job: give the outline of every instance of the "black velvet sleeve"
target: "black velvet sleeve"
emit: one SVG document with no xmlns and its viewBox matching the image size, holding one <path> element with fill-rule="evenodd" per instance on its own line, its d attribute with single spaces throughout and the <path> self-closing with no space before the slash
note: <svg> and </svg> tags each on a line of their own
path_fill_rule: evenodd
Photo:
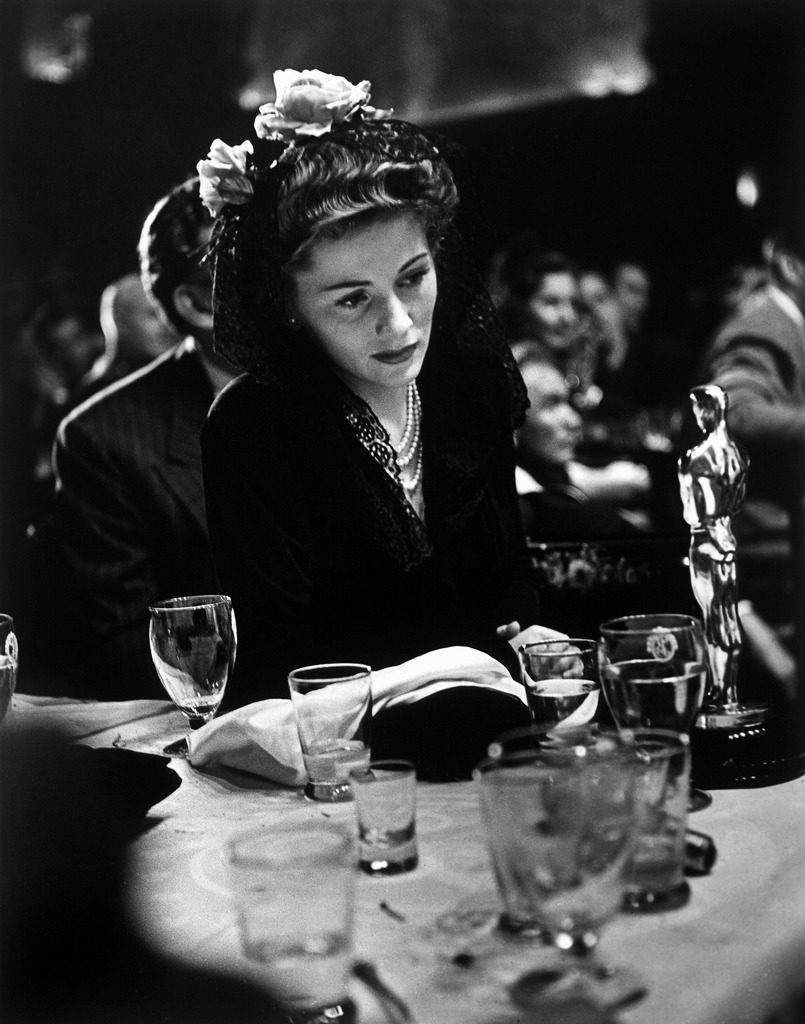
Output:
<svg viewBox="0 0 805 1024">
<path fill-rule="evenodd" d="M 247 376 L 225 390 L 213 407 L 202 435 L 208 526 L 221 589 L 232 598 L 238 625 L 238 652 L 235 670 L 224 700 L 224 708 L 274 696 L 288 696 L 287 673 L 293 667 L 330 661 L 359 661 L 379 669 L 445 646 L 465 645 L 487 652 L 516 674 L 518 662 L 510 645 L 496 636 L 496 627 L 517 620 L 523 628 L 538 621 L 538 594 L 523 537 L 511 463 L 505 456 L 495 465 L 480 502 L 469 519 L 458 524 L 426 517 L 434 552 L 415 565 L 403 565 L 374 528 L 365 503 L 366 485 L 384 483 L 383 471 L 353 437 L 345 423 L 322 421 L 319 432 L 304 439 L 305 425 L 316 410 L 291 407 L 289 398 Z M 350 489 L 359 470 L 364 487 Z"/>
<path fill-rule="evenodd" d="M 310 511 L 300 479 L 306 470 L 282 454 L 290 446 L 279 421 L 270 415 L 264 390 L 258 383 L 243 378 L 215 403 L 202 433 L 202 448 L 208 528 L 221 588 L 232 598 L 239 633 L 236 665 L 223 706 L 237 706 L 252 700 L 288 696 L 284 675 L 274 669 L 292 662 L 306 650 L 314 652 L 314 628 L 310 613 L 311 577 Z M 316 649 L 317 659 L 327 660 L 327 651 Z"/>
</svg>

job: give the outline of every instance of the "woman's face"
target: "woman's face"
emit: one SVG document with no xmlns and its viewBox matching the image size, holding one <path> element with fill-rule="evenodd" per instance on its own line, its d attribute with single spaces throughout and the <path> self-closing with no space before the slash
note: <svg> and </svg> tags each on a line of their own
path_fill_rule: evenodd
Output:
<svg viewBox="0 0 805 1024">
<path fill-rule="evenodd" d="M 524 365 L 522 372 L 531 404 L 520 432 L 520 442 L 542 459 L 548 462 L 562 465 L 574 457 L 581 433 L 581 418 L 569 402 L 569 392 L 562 373 L 552 365 L 532 362 Z"/>
<path fill-rule="evenodd" d="M 433 259 L 422 225 L 410 214 L 397 214 L 354 227 L 339 239 L 321 239 L 312 246 L 306 266 L 293 272 L 294 292 L 290 303 L 295 316 L 315 337 L 339 377 L 357 394 L 370 402 L 384 391 L 404 388 L 418 376 L 427 350 L 437 292 L 437 283 Z"/>
<path fill-rule="evenodd" d="M 562 271 L 548 273 L 543 276 L 538 287 L 529 299 L 528 307 L 537 327 L 539 340 L 553 351 L 563 351 L 568 347 L 579 318 L 577 304 L 579 296 L 577 280 L 572 273 Z"/>
</svg>

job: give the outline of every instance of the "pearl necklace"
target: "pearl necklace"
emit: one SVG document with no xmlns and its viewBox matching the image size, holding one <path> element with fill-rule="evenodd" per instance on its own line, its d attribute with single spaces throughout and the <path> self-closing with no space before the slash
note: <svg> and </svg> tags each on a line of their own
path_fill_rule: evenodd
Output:
<svg viewBox="0 0 805 1024">
<path fill-rule="evenodd" d="M 400 472 L 401 483 L 406 492 L 413 492 L 420 484 L 422 469 L 421 422 L 421 402 L 416 384 L 412 381 L 408 386 L 406 400 L 406 420 L 404 430 L 399 445 L 393 445 L 397 465 Z M 407 469 L 413 463 L 412 472 Z"/>
</svg>

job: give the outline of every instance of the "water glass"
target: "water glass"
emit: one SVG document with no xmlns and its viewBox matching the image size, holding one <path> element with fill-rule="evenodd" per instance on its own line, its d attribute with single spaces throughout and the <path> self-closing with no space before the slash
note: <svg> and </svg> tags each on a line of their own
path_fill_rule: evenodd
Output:
<svg viewBox="0 0 805 1024">
<path fill-rule="evenodd" d="M 598 708 L 599 688 L 598 643 L 591 639 L 559 639 L 535 642 L 521 646 L 518 651 L 522 681 L 525 687 L 532 723 L 546 731 L 574 726 L 592 721 Z"/>
<path fill-rule="evenodd" d="M 349 772 L 367 769 L 371 754 L 371 719 L 372 715 L 371 670 L 368 665 L 353 663 L 331 663 L 302 667 L 292 671 L 288 678 L 298 735 L 308 779 L 305 788 L 305 796 L 314 800 L 335 802 L 353 799 Z"/>
<path fill-rule="evenodd" d="M 412 870 L 418 865 L 418 855 L 415 820 L 416 802 L 416 772 L 413 763 L 402 760 L 371 761 L 367 770 L 352 771 L 350 775 L 356 806 L 359 842 L 359 866 L 366 873 L 372 875 L 388 875 L 404 873 Z"/>
<path fill-rule="evenodd" d="M 707 651 L 702 623 L 697 618 L 684 614 L 665 613 L 624 616 L 601 624 L 599 653 L 603 691 L 614 721 L 620 729 L 655 728 L 690 734 L 706 692 L 707 676 Z M 710 794 L 691 785 L 688 800 L 688 811 L 701 810 L 712 802 Z"/>
<path fill-rule="evenodd" d="M 354 1019 L 354 1008 L 347 991 L 352 958 L 355 892 L 354 839 L 342 831 L 319 824 L 304 823 L 284 830 L 256 829 L 233 837 L 226 846 L 229 875 L 242 952 L 248 961 L 248 975 L 254 980 L 261 981 L 288 1007 L 291 1024 L 336 1023 Z"/>
<path fill-rule="evenodd" d="M 704 695 L 707 677 L 705 640 L 701 623 L 692 616 L 671 613 L 628 616 L 604 622 L 600 627 L 601 686 L 615 722 L 621 728 L 657 728 L 688 733 L 693 725 Z"/>
<path fill-rule="evenodd" d="M 482 762 L 474 772 L 495 876 L 507 911 L 500 925 L 518 937 L 552 944 L 558 955 L 554 965 L 536 964 L 517 978 L 509 988 L 511 999 L 537 1020 L 570 1019 L 581 1004 L 594 1004 L 603 1020 L 607 1009 L 617 1006 L 627 993 L 636 991 L 631 970 L 597 963 L 593 953 L 605 924 L 616 914 L 623 901 L 627 865 L 633 852 L 638 823 L 636 754 L 624 736 L 579 729 L 579 742 L 566 742 L 564 732 L 530 747 L 523 729 L 513 742 L 498 742 L 499 754 Z"/>
<path fill-rule="evenodd" d="M 688 794 L 691 763 L 689 737 L 685 734 L 667 730 L 637 729 L 631 733 L 631 741 L 637 754 L 640 819 L 637 843 L 627 869 L 624 909 L 637 912 L 668 910 L 683 905 L 689 899 L 689 887 L 684 877 L 685 841 L 688 816 Z"/>
<path fill-rule="evenodd" d="M 190 595 L 155 602 L 150 608 L 149 642 L 153 662 L 162 685 L 173 702 L 188 720 L 191 729 L 198 729 L 214 717 L 222 701 L 227 683 L 235 661 L 237 645 L 237 630 L 235 616 L 230 597 L 223 595 Z M 187 756 L 186 738 L 165 748 L 165 754 Z"/>
<path fill-rule="evenodd" d="M 13 695 L 16 689 L 18 666 L 18 644 L 12 616 L 5 613 L 0 613 L 0 722 L 4 719 L 9 710 Z"/>
<path fill-rule="evenodd" d="M 534 728 L 511 731 L 489 746 L 490 756 L 479 764 L 473 774 L 480 798 L 482 817 L 497 885 L 505 910 L 499 921 L 501 930 L 523 939 L 550 939 L 559 920 L 566 924 L 573 917 L 574 928 L 593 935 L 595 922 L 602 923 L 617 910 L 623 896 L 625 864 L 633 844 L 635 771 L 629 743 L 617 734 L 602 734 L 593 728 L 574 730 L 549 738 Z M 607 827 L 612 829 L 610 849 L 596 860 L 595 849 L 603 842 Z M 587 849 L 590 863 L 573 863 Z M 563 890 L 575 878 L 573 891 Z"/>
</svg>

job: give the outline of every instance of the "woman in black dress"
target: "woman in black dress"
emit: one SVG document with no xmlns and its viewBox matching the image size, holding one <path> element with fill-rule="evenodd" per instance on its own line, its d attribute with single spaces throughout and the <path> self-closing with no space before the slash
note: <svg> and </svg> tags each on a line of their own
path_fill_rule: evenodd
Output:
<svg viewBox="0 0 805 1024">
<path fill-rule="evenodd" d="M 263 107 L 254 125 L 263 142 L 230 147 L 216 139 L 208 159 L 199 163 L 203 196 L 218 219 L 212 243 L 216 348 L 245 372 L 215 402 L 202 436 L 209 529 L 222 587 L 233 599 L 239 623 L 239 652 L 230 701 L 287 695 L 286 674 L 295 666 L 337 660 L 361 661 L 377 669 L 444 646 L 467 645 L 487 652 L 517 671 L 514 651 L 521 642 L 554 633 L 535 624 L 539 603 L 520 522 L 514 479 L 513 429 L 521 422 L 527 401 L 521 379 L 456 225 L 459 197 L 448 144 L 369 106 L 369 87 L 317 72 L 275 74 L 276 102 Z"/>
</svg>

